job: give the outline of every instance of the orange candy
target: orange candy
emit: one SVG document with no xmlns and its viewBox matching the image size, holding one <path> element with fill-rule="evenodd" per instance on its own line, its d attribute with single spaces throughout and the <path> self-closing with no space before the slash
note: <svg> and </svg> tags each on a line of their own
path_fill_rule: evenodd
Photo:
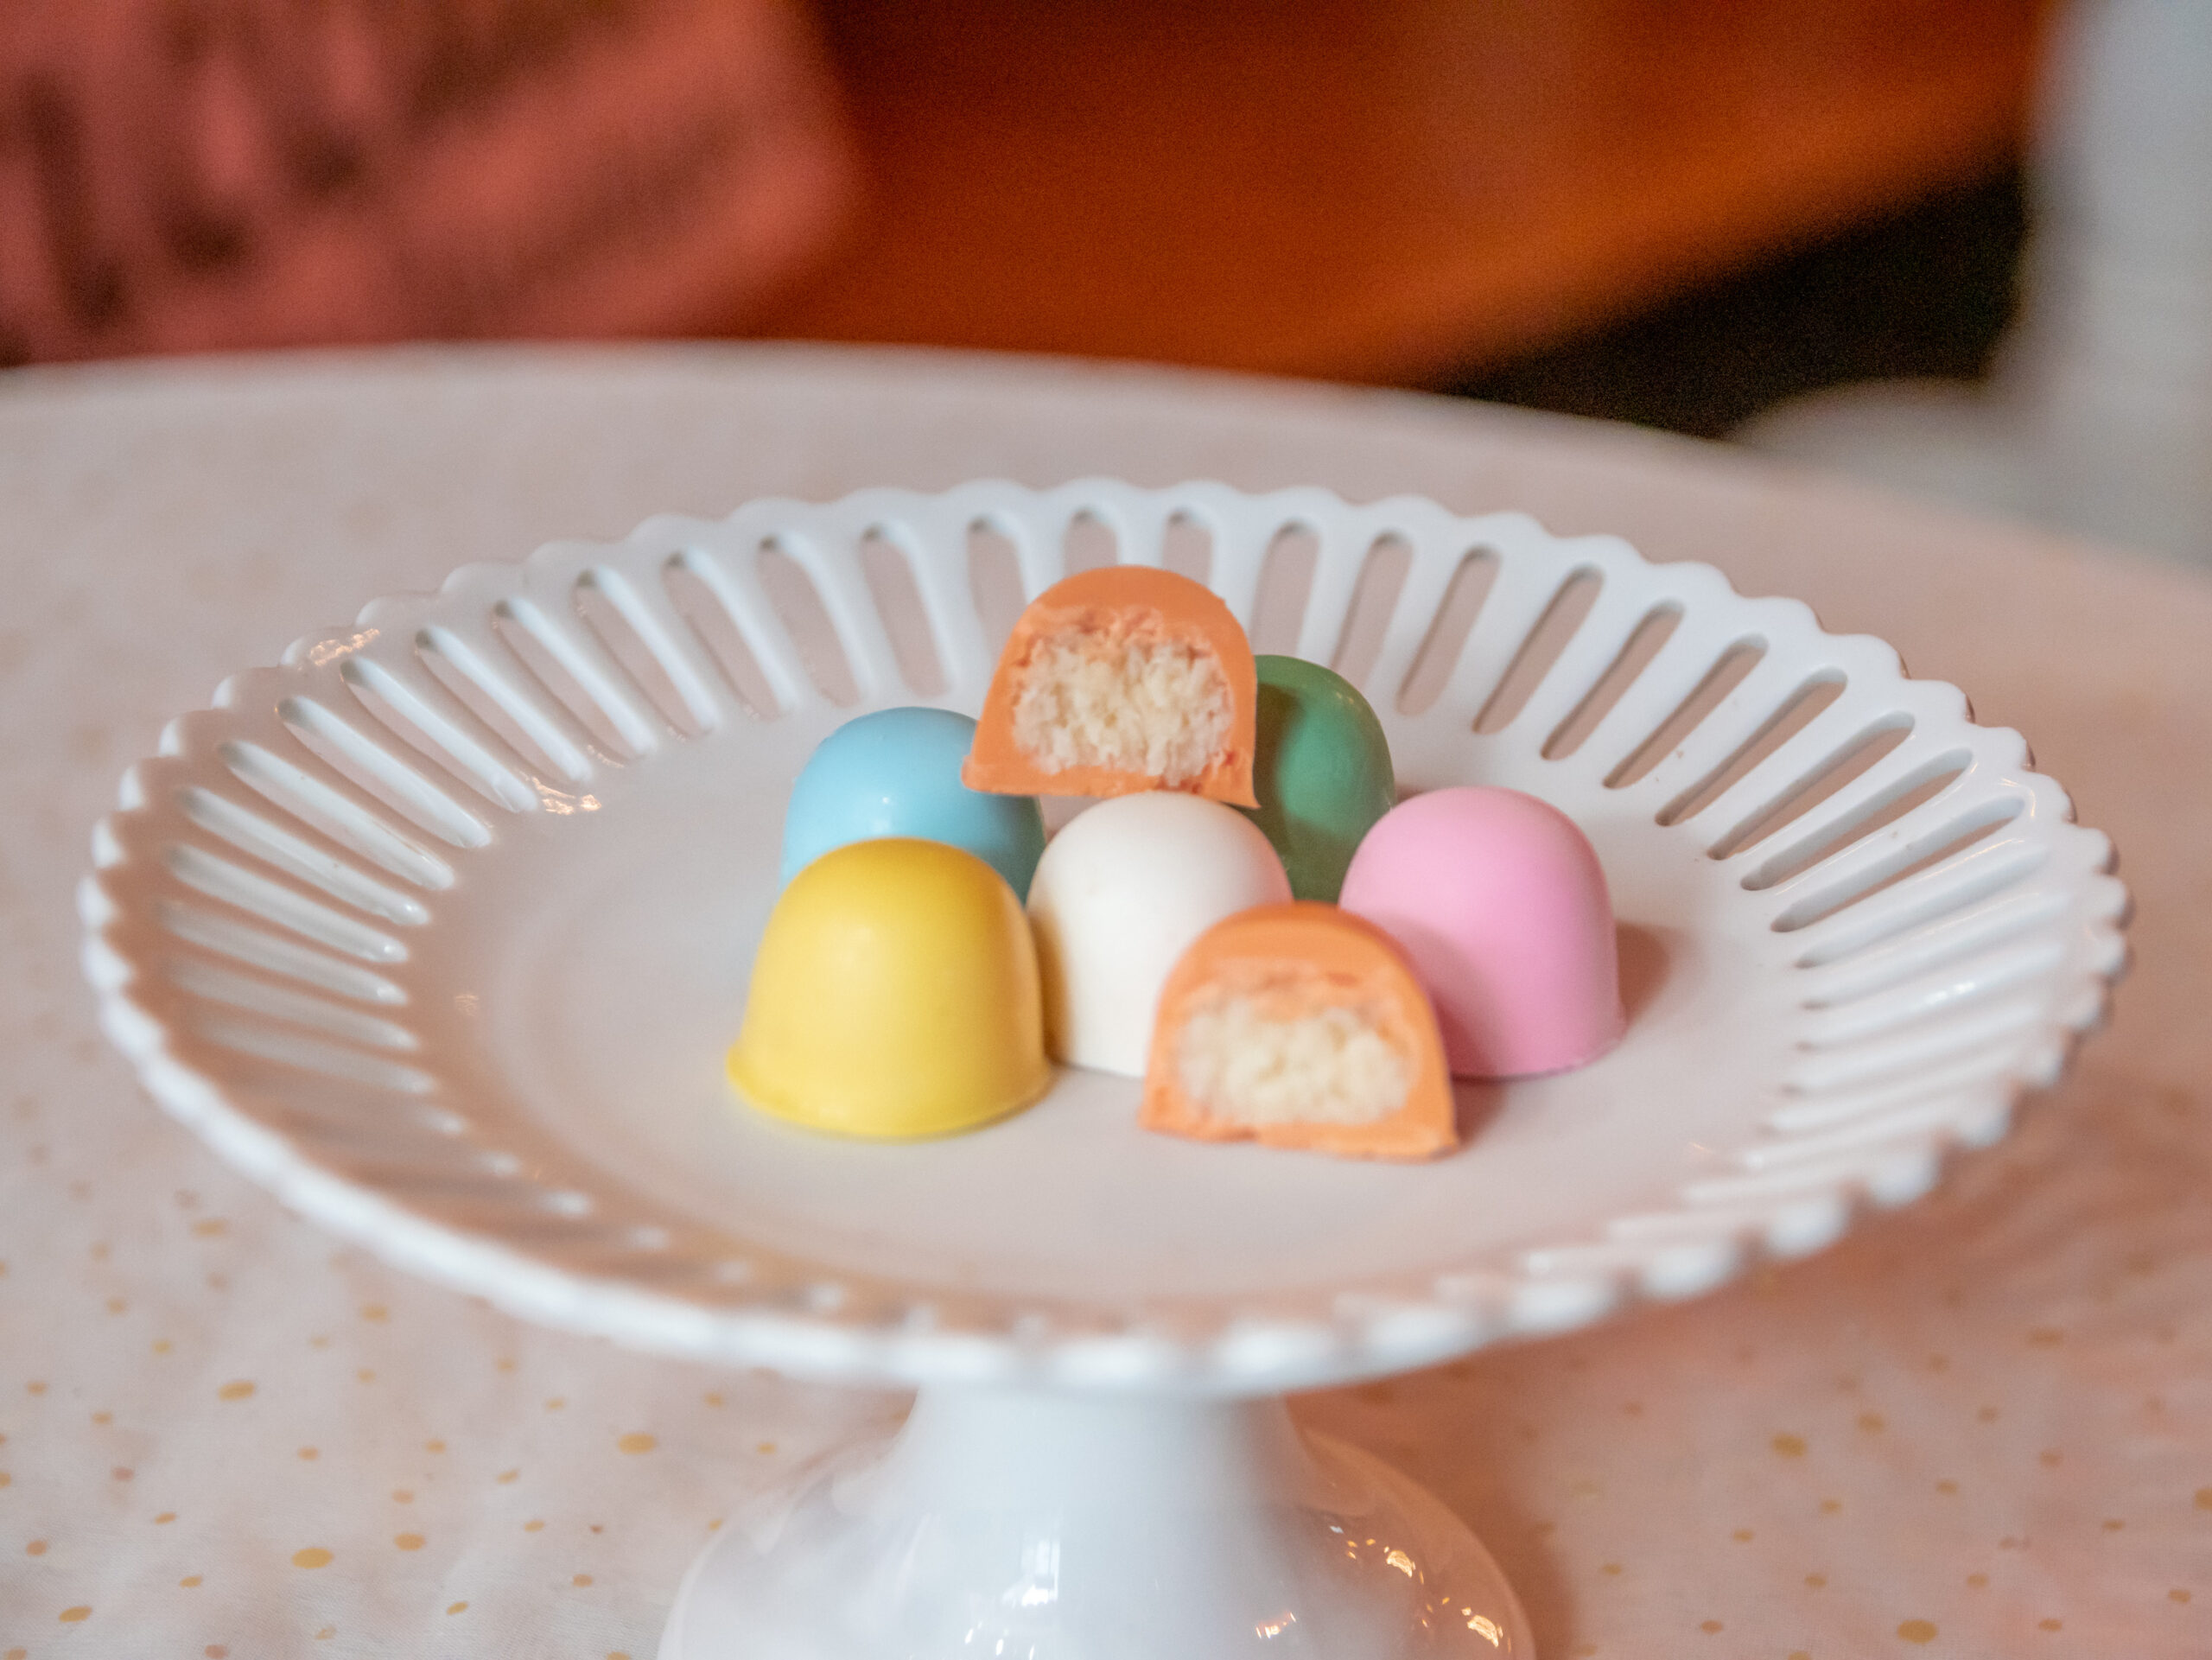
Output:
<svg viewBox="0 0 2212 1660">
<path fill-rule="evenodd" d="M 1215 925 L 1191 945 L 1170 974 L 1160 996 L 1139 1119 L 1147 1129 L 1205 1140 L 1240 1140 L 1347 1156 L 1408 1160 L 1427 1158 L 1457 1146 L 1453 1097 L 1435 1019 L 1425 991 L 1400 949 L 1382 930 L 1331 905 L 1297 901 L 1254 907 Z"/>
<path fill-rule="evenodd" d="M 1053 585 L 1026 608 L 1006 644 L 988 693 L 962 779 L 971 789 L 1001 793 L 1112 797 L 1160 788 L 1182 791 L 1239 805 L 1256 806 L 1252 781 L 1257 718 L 1255 661 L 1242 629 L 1225 605 L 1203 585 L 1160 568 L 1116 564 L 1080 573 Z"/>
</svg>

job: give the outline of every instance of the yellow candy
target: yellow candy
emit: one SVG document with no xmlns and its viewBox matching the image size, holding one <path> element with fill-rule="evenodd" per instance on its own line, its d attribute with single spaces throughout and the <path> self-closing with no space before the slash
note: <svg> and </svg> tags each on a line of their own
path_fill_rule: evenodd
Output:
<svg viewBox="0 0 2212 1660">
<path fill-rule="evenodd" d="M 851 843 L 821 855 L 791 880 L 777 902 L 758 951 L 741 1034 L 728 1054 L 728 1077 L 753 1105 L 813 1129 L 878 1139 L 917 1139 L 967 1130 L 1030 1104 L 1049 1087 L 1052 1072 L 1044 1051 L 1039 970 L 1025 912 L 1005 881 L 982 859 L 949 844 L 892 837 Z"/>
</svg>

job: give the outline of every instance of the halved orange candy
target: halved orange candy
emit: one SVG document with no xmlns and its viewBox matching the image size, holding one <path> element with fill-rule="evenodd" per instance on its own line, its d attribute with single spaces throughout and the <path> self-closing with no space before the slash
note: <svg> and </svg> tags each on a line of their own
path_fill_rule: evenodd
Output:
<svg viewBox="0 0 2212 1660">
<path fill-rule="evenodd" d="M 1243 630 L 1225 605 L 1202 584 L 1160 568 L 1115 564 L 1069 576 L 1037 597 L 1018 620 L 997 665 L 962 778 L 969 788 L 992 792 L 1111 797 L 1156 789 L 1179 790 L 1243 806 L 1257 805 L 1251 782 L 1257 720 L 1255 661 Z"/>
<path fill-rule="evenodd" d="M 1379 928 L 1326 903 L 1296 901 L 1249 909 L 1215 925 L 1191 945 L 1172 971 L 1160 995 L 1139 1120 L 1146 1129 L 1207 1140 L 1240 1140 L 1347 1156 L 1407 1160 L 1427 1158 L 1457 1146 L 1453 1097 L 1434 1015 L 1423 988 L 1399 946 Z"/>
</svg>

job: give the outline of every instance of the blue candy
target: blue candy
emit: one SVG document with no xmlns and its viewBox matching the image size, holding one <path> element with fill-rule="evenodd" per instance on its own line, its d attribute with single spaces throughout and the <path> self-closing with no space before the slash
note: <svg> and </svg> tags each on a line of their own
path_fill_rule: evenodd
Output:
<svg viewBox="0 0 2212 1660">
<path fill-rule="evenodd" d="M 847 843 L 881 837 L 914 837 L 949 843 L 982 859 L 1005 878 L 1018 899 L 1025 897 L 1046 839 L 1035 798 L 982 793 L 967 789 L 959 778 L 977 723 L 967 716 L 937 709 L 906 707 L 877 711 L 848 722 L 819 744 L 794 785 L 785 821 L 780 880 L 786 882 L 817 858 Z"/>
</svg>

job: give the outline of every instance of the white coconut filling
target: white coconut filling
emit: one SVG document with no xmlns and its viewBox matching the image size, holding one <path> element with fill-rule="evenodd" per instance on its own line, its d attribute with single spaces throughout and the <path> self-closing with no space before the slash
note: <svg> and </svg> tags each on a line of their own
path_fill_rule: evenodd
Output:
<svg viewBox="0 0 2212 1660">
<path fill-rule="evenodd" d="M 1230 997 L 1219 1005 L 1192 1014 L 1177 1036 L 1178 1077 L 1185 1096 L 1213 1117 L 1247 1127 L 1290 1123 L 1366 1124 L 1385 1118 L 1403 1107 L 1413 1082 L 1411 1067 L 1371 1023 L 1351 1008 L 1332 1007 L 1292 1019 L 1270 1018 L 1255 998 Z"/>
<path fill-rule="evenodd" d="M 1229 734 L 1232 720 L 1232 696 L 1216 655 L 1185 642 L 1160 637 L 1106 638 L 1071 627 L 1040 639 L 1033 649 L 1014 703 L 1013 724 L 1015 743 L 1043 773 L 1054 773 L 1081 766 L 1103 766 L 1140 773 L 1177 788 L 1199 778 L 1215 760 Z"/>
</svg>

